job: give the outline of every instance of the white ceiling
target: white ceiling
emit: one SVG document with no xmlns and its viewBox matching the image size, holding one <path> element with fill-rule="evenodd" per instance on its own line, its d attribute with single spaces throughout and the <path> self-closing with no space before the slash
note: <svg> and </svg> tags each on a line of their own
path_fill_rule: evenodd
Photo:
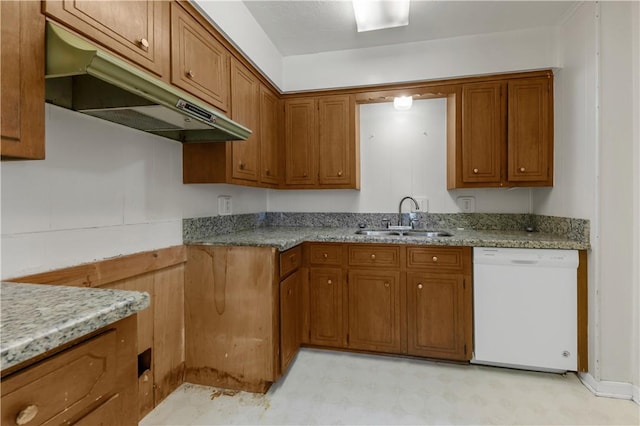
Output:
<svg viewBox="0 0 640 426">
<path fill-rule="evenodd" d="M 297 1 L 243 0 L 246 6 L 283 56 L 306 54 L 337 50 L 353 49 L 461 36 L 558 25 L 570 15 L 579 2 L 575 1 L 441 1 L 411 0 L 409 26 L 361 33 L 357 33 L 352 4 L 349 0 L 307 0 Z"/>
</svg>

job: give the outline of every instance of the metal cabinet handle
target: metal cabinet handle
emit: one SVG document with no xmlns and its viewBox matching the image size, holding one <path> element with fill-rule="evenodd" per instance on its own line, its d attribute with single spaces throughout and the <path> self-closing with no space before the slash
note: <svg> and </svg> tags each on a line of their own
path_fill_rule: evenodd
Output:
<svg viewBox="0 0 640 426">
<path fill-rule="evenodd" d="M 328 253 L 323 253 L 323 257 L 324 259 L 328 259 Z"/>
<path fill-rule="evenodd" d="M 422 289 L 423 288 L 423 284 L 421 283 L 420 282 L 417 286 L 418 289 Z"/>
<path fill-rule="evenodd" d="M 433 256 L 432 258 L 433 262 L 437 262 L 438 261 L 438 257 L 437 256 Z"/>
<path fill-rule="evenodd" d="M 244 170 L 245 168 L 245 164 L 243 162 L 239 162 L 239 168 L 240 170 Z"/>
<path fill-rule="evenodd" d="M 265 173 L 268 177 L 270 174 L 270 170 L 269 169 L 265 169 Z"/>
<path fill-rule="evenodd" d="M 384 284 L 385 288 L 389 288 L 390 285 L 389 282 L 385 282 Z"/>
<path fill-rule="evenodd" d="M 520 172 L 525 172 L 526 169 L 524 167 L 520 167 Z"/>
<path fill-rule="evenodd" d="M 17 414 L 15 422 L 18 425 L 24 425 L 30 422 L 35 418 L 38 413 L 39 409 L 36 405 L 29 405 L 23 409 Z"/>
<path fill-rule="evenodd" d="M 371 259 L 374 260 L 376 259 L 376 255 L 375 254 L 371 254 Z"/>
<path fill-rule="evenodd" d="M 331 285 L 332 284 L 332 280 L 330 279 L 328 279 L 327 282 L 327 284 Z"/>
<path fill-rule="evenodd" d="M 193 79 L 195 76 L 194 72 L 192 70 L 188 70 L 186 73 L 186 76 L 191 79 Z"/>
<path fill-rule="evenodd" d="M 338 171 L 337 176 L 340 177 L 344 174 L 343 173 L 342 171 Z"/>
<path fill-rule="evenodd" d="M 142 38 L 138 40 L 138 45 L 139 43 L 140 47 L 144 48 L 145 50 L 148 49 L 150 45 L 147 39 L 143 38 Z"/>
<path fill-rule="evenodd" d="M 478 168 L 474 168 L 473 171 L 474 174 L 476 174 L 480 171 L 479 170 Z"/>
</svg>

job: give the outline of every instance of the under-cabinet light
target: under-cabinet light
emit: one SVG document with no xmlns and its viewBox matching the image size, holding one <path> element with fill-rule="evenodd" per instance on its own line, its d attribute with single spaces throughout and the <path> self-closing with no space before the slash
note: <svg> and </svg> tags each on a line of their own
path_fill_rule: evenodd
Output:
<svg viewBox="0 0 640 426">
<path fill-rule="evenodd" d="M 410 0 L 352 0 L 358 32 L 362 32 L 409 25 L 409 12 Z"/>
</svg>

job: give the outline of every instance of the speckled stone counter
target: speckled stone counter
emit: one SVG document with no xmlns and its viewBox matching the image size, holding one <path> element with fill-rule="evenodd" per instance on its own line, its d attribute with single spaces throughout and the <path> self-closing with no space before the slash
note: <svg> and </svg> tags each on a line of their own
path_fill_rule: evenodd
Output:
<svg viewBox="0 0 640 426">
<path fill-rule="evenodd" d="M 357 228 L 294 227 L 261 227 L 225 234 L 211 235 L 205 238 L 197 238 L 185 239 L 185 244 L 196 245 L 222 245 L 275 247 L 282 251 L 286 250 L 304 242 L 340 242 L 433 245 L 492 247 L 574 249 L 589 249 L 589 244 L 584 242 L 553 234 L 538 232 L 488 230 L 440 229 L 450 232 L 453 236 L 432 238 L 417 236 L 369 236 L 356 234 Z"/>
<path fill-rule="evenodd" d="M 149 306 L 149 297 L 147 293 L 129 291 L 45 285 L 0 283 L 1 310 L 0 317 L 0 370 L 4 370 L 129 316 Z"/>
</svg>

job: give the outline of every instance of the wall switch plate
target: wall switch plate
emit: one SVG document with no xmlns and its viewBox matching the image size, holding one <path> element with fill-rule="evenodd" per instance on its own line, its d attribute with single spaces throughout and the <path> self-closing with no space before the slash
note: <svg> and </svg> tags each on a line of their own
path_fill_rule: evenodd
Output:
<svg viewBox="0 0 640 426">
<path fill-rule="evenodd" d="M 475 197 L 471 196 L 459 196 L 461 197 L 457 197 L 456 201 L 458 206 L 463 213 L 471 213 L 475 212 Z"/>
<path fill-rule="evenodd" d="M 426 213 L 429 209 L 429 201 L 427 197 L 421 196 L 423 197 L 414 197 L 418 204 L 420 209 L 419 211 Z M 413 203 L 411 203 L 411 211 L 414 212 L 416 211 L 413 205 Z"/>
<path fill-rule="evenodd" d="M 232 196 L 222 195 L 218 197 L 218 214 L 221 215 L 231 215 L 232 213 Z"/>
</svg>

